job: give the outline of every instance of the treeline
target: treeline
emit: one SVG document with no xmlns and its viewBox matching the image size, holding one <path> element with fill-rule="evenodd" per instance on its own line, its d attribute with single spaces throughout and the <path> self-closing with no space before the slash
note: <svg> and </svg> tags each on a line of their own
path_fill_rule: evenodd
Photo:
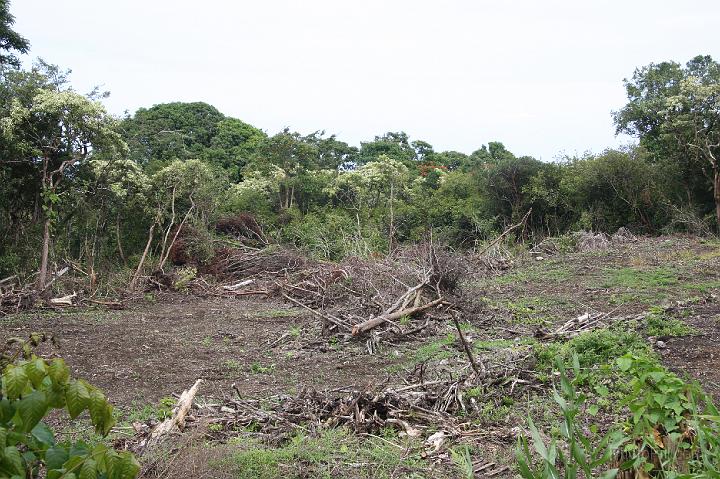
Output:
<svg viewBox="0 0 720 479">
<path fill-rule="evenodd" d="M 639 137 L 637 146 L 548 163 L 509 152 L 501 142 L 490 142 L 470 154 L 435 150 L 429 142 L 410 139 L 404 132 L 388 132 L 355 147 L 321 131 L 305 136 L 287 129 L 272 135 L 203 103 L 167 103 L 140 110 L 121 120 L 106 114 L 99 91 L 84 96 L 71 89 L 66 72 L 41 61 L 30 69 L 21 69 L 16 61 L 3 61 L 0 73 L 0 276 L 38 271 L 38 283 L 43 286 L 54 263 L 72 264 L 94 282 L 100 271 L 119 268 L 136 269 L 140 262 L 163 268 L 169 261 L 169 249 L 181 225 L 194 233 L 193 254 L 201 259 L 212 254 L 212 236 L 218 220 L 239 217 L 257 239 L 294 244 L 324 259 L 388 252 L 396 243 L 418 241 L 429 234 L 456 247 L 470 247 L 495 235 L 531 211 L 525 228 L 519 230 L 519 239 L 533 240 L 578 229 L 613 231 L 623 226 L 640 233 L 656 234 L 669 231 L 711 232 L 720 218 L 720 176 L 717 162 L 720 145 L 720 66 L 709 57 L 700 55 L 684 65 L 670 62 L 640 67 L 626 84 L 628 104 L 614 115 L 617 129 Z"/>
</svg>

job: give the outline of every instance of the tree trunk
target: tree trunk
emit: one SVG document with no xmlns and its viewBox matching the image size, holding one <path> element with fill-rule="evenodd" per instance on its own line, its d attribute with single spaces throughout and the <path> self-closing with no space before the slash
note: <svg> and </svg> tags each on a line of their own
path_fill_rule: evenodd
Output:
<svg viewBox="0 0 720 479">
<path fill-rule="evenodd" d="M 124 254 L 121 241 L 120 224 L 120 213 L 118 213 L 116 217 L 116 223 L 115 228 L 116 238 L 119 255 L 124 264 L 127 268 L 127 260 Z"/>
<path fill-rule="evenodd" d="M 136 284 L 142 270 L 145 261 L 149 251 L 153 238 L 154 230 L 157 223 L 158 222 L 154 222 L 151 226 L 149 230 L 147 243 L 135 273 L 130 283 L 128 288 L 131 292 L 135 290 Z"/>
<path fill-rule="evenodd" d="M 43 240 L 41 260 L 41 264 L 38 279 L 37 288 L 41 291 L 45 289 L 47 282 L 50 236 L 51 217 L 50 215 L 51 211 L 50 210 L 46 212 L 44 224 Z"/>
<path fill-rule="evenodd" d="M 714 173 L 714 197 L 716 209 L 716 218 L 718 230 L 720 230 L 720 168 L 716 167 Z"/>
</svg>

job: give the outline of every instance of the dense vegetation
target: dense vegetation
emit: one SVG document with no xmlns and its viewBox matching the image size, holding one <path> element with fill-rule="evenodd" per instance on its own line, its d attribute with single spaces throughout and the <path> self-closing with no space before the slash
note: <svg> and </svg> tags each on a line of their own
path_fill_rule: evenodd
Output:
<svg viewBox="0 0 720 479">
<path fill-rule="evenodd" d="M 38 285 L 46 284 L 51 262 L 73 262 L 93 279 L 102 271 L 136 266 L 148 245 L 148 265 L 164 265 L 169 232 L 181 222 L 201 232 L 210 231 L 219 218 L 248 213 L 256 218 L 265 238 L 297 245 L 317 256 L 331 259 L 391 250 L 396 243 L 419 240 L 432 229 L 434 236 L 457 247 L 470 247 L 517 222 L 532 208 L 526 227 L 517 233 L 525 240 L 580 229 L 611 231 L 623 226 L 648 234 L 677 229 L 704 233 L 716 227 L 720 209 L 720 178 L 717 160 L 720 149 L 720 66 L 708 56 L 693 57 L 685 66 L 670 61 L 641 67 L 626 83 L 628 104 L 615 114 L 616 129 L 639 137 L 637 146 L 546 163 L 527 156 L 517 157 L 499 142 L 490 142 L 468 155 L 454 151 L 436 151 L 428 141 L 412 140 L 404 132 L 388 132 L 354 147 L 323 131 L 304 136 L 289 129 L 270 135 L 205 103 L 168 103 L 140 109 L 135 114 L 118 120 L 104 111 L 99 90 L 83 96 L 71 88 L 67 71 L 39 60 L 31 69 L 21 69 L 14 53 L 27 52 L 28 42 L 14 32 L 6 1 L 2 3 L 3 33 L 0 81 L 0 275 L 37 272 Z"/>
</svg>

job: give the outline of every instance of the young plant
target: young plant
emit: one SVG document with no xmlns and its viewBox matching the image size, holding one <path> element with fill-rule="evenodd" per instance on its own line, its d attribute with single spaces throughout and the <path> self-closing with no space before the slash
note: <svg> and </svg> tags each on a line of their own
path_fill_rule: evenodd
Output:
<svg viewBox="0 0 720 479">
<path fill-rule="evenodd" d="M 553 389 L 553 397 L 563 413 L 563 421 L 560 426 L 560 442 L 554 438 L 546 445 L 531 417 L 528 418 L 534 454 L 531 452 L 528 440 L 521 435 L 516 453 L 519 473 L 525 479 L 575 479 L 579 477 L 598 477 L 602 479 L 611 479 L 616 477 L 619 469 L 613 468 L 598 472 L 610 464 L 613 460 L 615 452 L 625 441 L 620 431 L 612 431 L 598 438 L 585 435 L 581 427 L 577 422 L 577 416 L 586 399 L 585 395 L 577 392 L 576 387 L 586 379 L 581 370 L 578 354 L 574 354 L 572 361 L 574 374 L 572 380 L 568 378 L 562 360 L 556 362 L 560 375 L 560 391 Z M 534 467 L 535 456 L 539 456 L 539 464 Z"/>
<path fill-rule="evenodd" d="M 630 382 L 632 390 L 625 401 L 631 414 L 627 421 L 626 428 L 634 440 L 625 445 L 623 469 L 642 470 L 654 477 L 671 479 L 682 478 L 720 477 L 720 414 L 710 398 L 697 384 L 685 382 L 654 361 L 628 354 L 616 360 L 618 367 L 632 378 Z"/>
<path fill-rule="evenodd" d="M 98 434 L 106 436 L 114 424 L 113 409 L 101 391 L 82 380 L 72 379 L 68 368 L 62 359 L 54 359 L 49 362 L 32 354 L 29 343 L 18 341 L 22 344 L 17 353 L 11 356 L 0 354 L 0 367 L 4 366 L 0 392 L 0 477 L 66 479 L 103 477 L 117 479 L 133 479 L 141 467 L 130 452 L 117 452 L 102 444 L 92 447 L 82 442 L 63 444 L 56 442 L 53 432 L 42 420 L 53 410 L 66 410 L 73 420 L 84 412 L 89 412 L 90 420 Z"/>
</svg>

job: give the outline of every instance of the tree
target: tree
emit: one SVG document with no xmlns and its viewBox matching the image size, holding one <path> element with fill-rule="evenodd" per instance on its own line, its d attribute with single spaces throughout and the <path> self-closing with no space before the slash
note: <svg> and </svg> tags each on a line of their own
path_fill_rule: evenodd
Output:
<svg viewBox="0 0 720 479">
<path fill-rule="evenodd" d="M 238 119 L 232 118 L 225 118 L 217 123 L 216 133 L 211 139 L 209 148 L 203 153 L 202 157 L 212 164 L 216 165 L 226 170 L 230 179 L 239 182 L 242 178 L 241 171 L 267 136 L 264 132 Z"/>
<path fill-rule="evenodd" d="M 130 152 L 130 158 L 144 166 L 155 162 L 155 170 L 175 159 L 203 158 L 206 150 L 212 146 L 212 141 L 218 132 L 218 124 L 226 117 L 213 106 L 200 102 L 188 103 L 174 102 L 154 106 L 148 109 L 140 108 L 133 117 L 127 118 L 122 122 L 123 137 L 127 141 Z"/>
<path fill-rule="evenodd" d="M 0 52 L 7 52 L 5 53 L 0 53 L 0 66 L 4 65 L 8 65 L 16 67 L 20 65 L 19 60 L 13 52 L 24 54 L 28 52 L 30 46 L 28 41 L 12 29 L 15 22 L 14 16 L 10 13 L 9 8 L 10 4 L 9 0 L 0 0 Z"/>
<path fill-rule="evenodd" d="M 688 202 L 694 197 L 692 186 L 697 183 L 698 177 L 705 178 L 705 185 L 710 183 L 716 219 L 720 228 L 720 165 L 717 158 L 720 153 L 720 65 L 709 56 L 696 56 L 683 67 L 675 62 L 652 64 L 636 70 L 631 80 L 624 81 L 629 103 L 614 115 L 618 133 L 623 132 L 639 137 L 641 145 L 649 151 L 652 161 L 660 163 L 670 161 L 682 166 L 682 181 L 686 185 Z"/>
<path fill-rule="evenodd" d="M 16 98 L 12 103 L 8 116 L 0 121 L 0 133 L 6 141 L 14 145 L 13 158 L 6 160 L 30 165 L 36 172 L 39 183 L 43 213 L 43 235 L 41 259 L 37 283 L 38 289 L 44 290 L 47 283 L 48 263 L 52 221 L 57 217 L 55 206 L 59 201 L 58 189 L 63 179 L 89 159 L 95 150 L 125 154 L 126 146 L 116 131 L 116 120 L 108 115 L 101 104 L 69 90 L 41 88 L 32 95 L 30 102 L 24 104 Z"/>
</svg>

